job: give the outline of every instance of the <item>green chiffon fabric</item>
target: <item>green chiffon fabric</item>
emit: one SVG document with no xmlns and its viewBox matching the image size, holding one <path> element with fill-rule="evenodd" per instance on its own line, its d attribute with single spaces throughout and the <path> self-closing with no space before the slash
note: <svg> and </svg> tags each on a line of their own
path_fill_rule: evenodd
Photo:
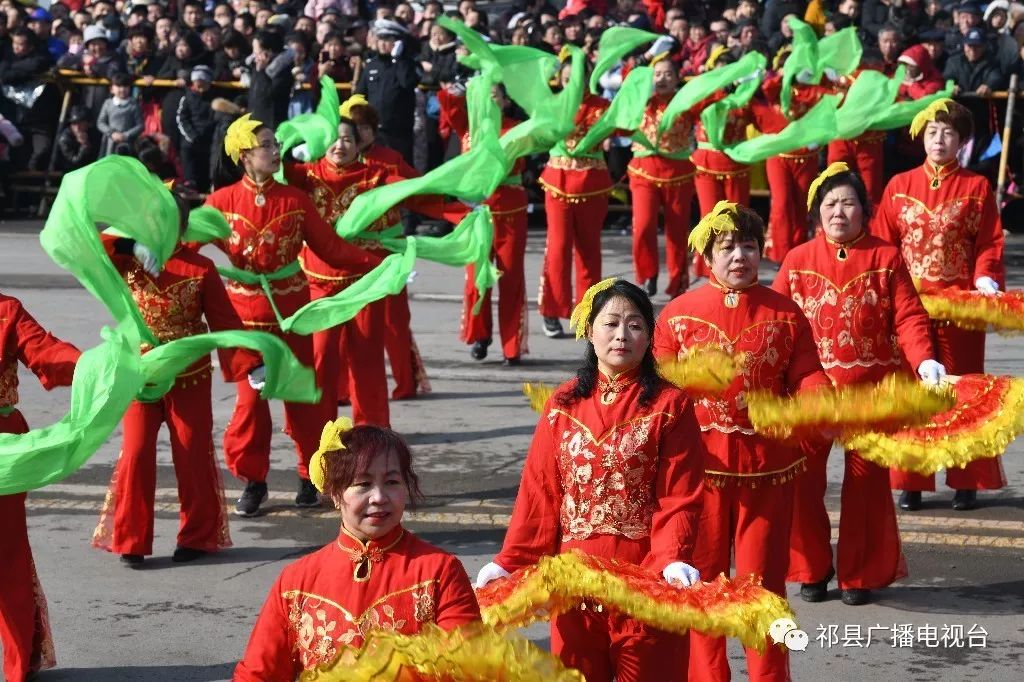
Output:
<svg viewBox="0 0 1024 682">
<path fill-rule="evenodd" d="M 340 119 L 338 92 L 334 80 L 328 76 L 321 76 L 320 81 L 320 101 L 314 111 L 296 116 L 280 124 L 274 134 L 281 145 L 281 159 L 287 158 L 287 153 L 298 144 L 305 144 L 310 159 L 320 159 L 337 138 L 337 131 Z M 283 182 L 283 163 L 275 175 L 276 180 Z"/>
<path fill-rule="evenodd" d="M 634 130 L 640 126 L 646 105 L 653 91 L 653 69 L 649 67 L 639 67 L 632 70 L 624 80 L 621 87 L 613 98 L 608 108 L 584 135 L 572 151 L 565 147 L 563 139 L 551 155 L 576 156 L 585 154 L 616 130 Z"/>
<path fill-rule="evenodd" d="M 751 164 L 798 148 L 823 145 L 836 138 L 836 113 L 839 97 L 830 95 L 824 97 L 803 117 L 790 123 L 779 133 L 762 135 L 753 139 L 724 147 L 721 149 L 737 163 Z"/>
<path fill-rule="evenodd" d="M 598 48 L 598 58 L 595 64 L 589 80 L 589 90 L 595 94 L 599 92 L 599 79 L 623 58 L 640 46 L 653 41 L 660 37 L 658 34 L 635 28 L 618 26 L 607 29 L 601 36 Z"/>
</svg>

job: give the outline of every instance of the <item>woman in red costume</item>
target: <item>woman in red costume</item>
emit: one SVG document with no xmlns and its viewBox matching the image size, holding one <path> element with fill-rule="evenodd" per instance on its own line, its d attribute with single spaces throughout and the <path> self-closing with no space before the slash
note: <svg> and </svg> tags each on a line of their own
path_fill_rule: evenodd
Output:
<svg viewBox="0 0 1024 682">
<path fill-rule="evenodd" d="M 527 238 L 528 202 L 521 176 L 526 163 L 519 158 L 514 164 L 512 173 L 484 203 L 490 207 L 494 225 L 493 256 L 501 275 L 497 283 L 499 327 L 505 366 L 520 365 L 521 355 L 528 352 L 527 341 L 526 293 L 524 263 Z M 485 295 L 479 314 L 472 314 L 480 296 L 474 284 L 474 266 L 468 266 L 466 272 L 461 330 L 461 339 L 471 346 L 471 356 L 476 360 L 485 360 L 493 335 L 493 326 L 490 290 Z M 468 116 L 464 98 L 452 89 L 441 89 L 438 93 L 441 108 L 442 132 L 446 129 L 460 136 L 462 152 L 468 151 L 470 142 Z M 504 114 L 512 105 L 503 85 L 497 84 L 492 87 L 492 97 L 503 114 L 501 129 L 502 135 L 519 122 Z"/>
<path fill-rule="evenodd" d="M 384 345 L 390 364 L 395 386 L 391 394 L 392 400 L 413 399 L 419 393 L 430 393 L 430 385 L 425 366 L 411 329 L 411 315 L 407 288 L 398 294 L 384 299 L 384 314 L 385 326 Z M 379 116 L 375 109 L 368 104 L 353 103 L 358 94 L 346 101 L 342 108 L 347 108 L 348 116 L 356 123 L 360 141 L 360 161 L 372 169 L 379 170 L 389 181 L 419 177 L 419 173 L 407 163 L 400 153 L 376 142 L 379 125 Z M 408 221 L 415 216 L 404 216 L 403 221 L 405 235 L 412 235 L 415 231 Z M 395 229 L 398 224 L 395 214 L 389 212 L 387 229 Z M 411 211 L 423 210 L 423 205 L 419 202 Z"/>
<path fill-rule="evenodd" d="M 783 262 L 772 288 L 794 300 L 802 309 L 811 325 L 823 368 L 835 386 L 876 382 L 893 373 L 915 369 L 924 381 L 937 384 L 946 371 L 934 358 L 931 326 L 898 248 L 866 231 L 872 208 L 863 182 L 844 162 L 830 165 L 812 185 L 808 203 L 815 238 L 791 251 Z M 809 461 L 806 473 L 796 479 L 788 580 L 803 583 L 800 596 L 811 603 L 825 600 L 830 579 L 837 572 L 842 601 L 850 606 L 868 603 L 870 590 L 882 588 L 907 575 L 889 483 L 889 470 L 861 458 L 855 451 L 846 452 L 835 572 L 833 566 L 830 523 L 825 507 L 827 457 L 832 443 L 821 442 L 821 451 Z"/>
<path fill-rule="evenodd" d="M 386 335 L 387 297 L 366 306 L 348 323 L 318 332 L 313 335 L 315 365 L 319 384 L 324 393 L 324 402 L 328 407 L 338 405 L 339 381 L 344 384 L 344 393 L 352 402 L 354 423 L 388 426 L 390 422 L 383 339 Z M 325 222 L 333 225 L 345 212 L 358 195 L 386 183 L 389 177 L 378 167 L 368 166 L 359 160 L 360 136 L 354 120 L 342 118 L 338 128 L 338 136 L 323 158 L 313 163 L 285 165 L 285 174 L 289 184 L 307 192 Z M 360 267 L 335 268 L 321 258 L 307 245 L 302 248 L 299 258 L 310 285 L 311 298 L 317 299 L 335 295 L 359 279 L 363 273 Z M 369 227 L 368 232 L 385 234 L 398 223 L 398 208 L 393 208 Z M 382 259 L 391 253 L 368 237 L 353 243 Z M 421 197 L 406 201 L 408 205 L 430 212 L 431 198 Z"/>
<path fill-rule="evenodd" d="M 600 557 L 613 558 L 648 568 L 669 582 L 690 586 L 701 576 L 690 564 L 701 514 L 703 453 L 691 399 L 656 376 L 651 346 L 654 315 L 652 303 L 640 288 L 622 280 L 607 279 L 589 289 L 573 315 L 579 336 L 587 335 L 586 360 L 574 379 L 559 387 L 545 405 L 529 450 L 510 525 L 501 552 L 479 572 L 477 587 L 537 562 L 541 557 L 575 549 Z M 668 634 L 592 603 L 557 616 L 552 623 L 551 648 L 567 666 L 580 670 L 590 682 L 686 679 L 687 637 Z"/>
<path fill-rule="evenodd" d="M 292 314 L 311 299 L 308 285 L 297 258 L 304 243 L 332 266 L 362 273 L 380 264 L 380 258 L 342 240 L 320 216 L 311 200 L 302 190 L 275 182 L 272 176 L 280 167 L 280 147 L 271 129 L 245 115 L 232 124 L 225 137 L 225 152 L 245 173 L 240 181 L 211 193 L 206 202 L 222 212 L 233 229 L 229 238 L 212 242 L 226 253 L 235 271 L 227 288 L 232 305 L 246 327 L 279 334 L 302 364 L 314 365 L 312 338 L 282 332 L 279 320 Z M 247 382 L 238 382 L 236 406 L 225 433 L 224 450 L 229 470 L 247 485 L 236 506 L 236 514 L 253 517 L 267 498 L 267 478 L 272 428 L 269 406 Z M 316 433 L 336 408 L 323 401 L 314 405 L 285 402 L 286 430 L 297 444 L 299 487 L 296 506 L 319 506 L 319 498 L 308 477 L 308 461 L 316 447 Z"/>
<path fill-rule="evenodd" d="M 578 303 L 587 289 L 601 280 L 601 234 L 608 211 L 608 195 L 613 185 L 600 145 L 584 151 L 575 147 L 607 109 L 610 103 L 602 97 L 587 93 L 575 117 L 575 127 L 572 133 L 550 151 L 550 158 L 538 181 L 545 193 L 545 210 L 547 230 L 538 306 L 543 319 L 545 336 L 558 339 L 564 335 L 560 318 L 568 318 L 574 305 Z M 570 81 L 571 62 L 564 61 L 559 72 L 562 86 L 566 87 Z M 574 253 L 576 268 L 576 299 L 572 294 L 572 263 Z"/>
<path fill-rule="evenodd" d="M 871 227 L 872 233 L 899 246 L 911 273 L 923 294 L 950 288 L 979 291 L 987 295 L 998 295 L 1005 274 L 1003 263 L 1004 238 L 999 213 L 991 187 L 985 178 L 960 167 L 957 156 L 961 146 L 973 133 L 973 119 L 966 108 L 950 99 L 940 99 L 916 116 L 910 128 L 913 137 L 922 132 L 926 159 L 922 166 L 891 178 Z M 984 372 L 985 332 L 964 330 L 944 322 L 933 322 L 938 359 L 952 375 Z M 963 468 L 947 470 L 946 484 L 955 490 L 953 510 L 971 510 L 977 505 L 976 490 L 1001 488 L 1007 484 L 1000 457 L 976 459 Z M 921 505 L 921 491 L 935 491 L 934 477 L 892 470 L 891 488 L 902 490 L 900 508 L 917 511 Z"/>
<path fill-rule="evenodd" d="M 746 206 L 750 204 L 750 177 L 749 166 L 734 161 L 726 153 L 708 146 L 708 137 L 702 122 L 697 119 L 695 135 L 698 146 L 691 159 L 695 166 L 694 186 L 696 191 L 700 215 L 709 214 L 718 202 L 724 200 Z M 721 142 L 727 145 L 739 143 L 747 139 L 747 128 L 753 119 L 748 106 L 732 109 L 728 112 Z M 724 46 L 720 46 L 712 52 L 706 65 L 708 71 L 731 63 L 735 60 Z M 696 276 L 708 276 L 710 273 L 701 254 L 695 254 L 693 262 Z M 709 100 L 708 105 L 725 97 L 726 93 L 722 91 Z"/>
<path fill-rule="evenodd" d="M 271 588 L 252 633 L 242 661 L 235 667 L 234 681 L 294 680 L 301 672 L 332 661 L 343 646 L 360 647 L 369 631 L 380 629 L 414 635 L 428 622 L 448 630 L 480 618 L 480 612 L 469 579 L 457 558 L 419 539 L 400 525 L 405 507 L 421 498 L 417 478 L 411 467 L 411 454 L 404 440 L 391 430 L 367 425 L 345 430 L 347 419 L 327 423 L 310 469 L 316 484 L 341 512 L 341 526 L 338 538 L 318 551 L 285 567 Z"/>
<path fill-rule="evenodd" d="M 663 211 L 666 243 L 666 262 L 669 278 L 665 293 L 674 298 L 689 287 L 689 278 L 686 242 L 689 231 L 694 187 L 695 166 L 688 158 L 694 145 L 693 132 L 695 111 L 679 114 L 660 138 L 656 150 L 635 142 L 633 146 L 633 158 L 627 167 L 633 208 L 633 261 L 637 281 L 644 284 L 650 297 L 656 294 L 659 265 L 657 236 L 659 211 Z M 654 92 L 647 105 L 638 131 L 649 141 L 658 141 L 658 131 L 665 109 L 674 96 L 679 85 L 679 77 L 666 52 L 652 60 Z"/>
<path fill-rule="evenodd" d="M 881 198 L 885 183 L 884 174 L 884 165 L 885 155 L 884 146 L 887 133 L 883 131 L 869 130 L 854 138 L 845 140 L 834 140 L 829 143 L 827 149 L 827 163 L 832 164 L 838 162 L 845 162 L 859 174 L 866 189 L 868 200 L 875 205 Z M 837 92 L 848 91 L 855 81 L 857 76 L 840 77 L 836 82 Z M 812 215 L 811 224 L 816 219 Z"/>
<path fill-rule="evenodd" d="M 695 406 L 706 450 L 704 509 L 693 555 L 696 568 L 705 576 L 729 575 L 731 557 L 734 550 L 736 575 L 762 575 L 764 587 L 784 597 L 795 477 L 803 471 L 807 462 L 800 449 L 770 440 L 754 432 L 746 409 L 745 392 L 762 389 L 782 396 L 830 385 L 821 368 L 808 322 L 794 301 L 758 284 L 758 269 L 765 230 L 761 218 L 749 209 L 722 201 L 695 229 L 690 240 L 696 251 L 703 254 L 712 272 L 710 283 L 675 299 L 664 308 L 656 326 L 654 348 L 658 359 L 682 358 L 697 348 L 712 345 L 744 358 L 740 373 L 722 395 L 700 399 Z M 691 633 L 690 680 L 728 680 L 730 675 L 724 638 Z M 770 643 L 765 655 L 748 648 L 747 659 L 750 680 L 789 680 L 789 664 L 786 649 Z"/>
<path fill-rule="evenodd" d="M 770 203 L 769 228 L 765 256 L 780 264 L 790 249 L 806 241 L 808 237 L 807 227 L 806 196 L 811 183 L 818 173 L 818 150 L 805 147 L 768 158 L 765 167 L 771 198 Z M 781 93 L 783 82 L 781 68 L 783 61 L 777 55 L 775 67 L 779 72 L 764 81 L 761 88 L 762 98 L 752 99 L 751 108 L 757 129 L 764 134 L 780 133 L 789 123 L 803 117 L 830 89 L 821 86 L 793 82 L 790 109 L 787 113 L 782 110 Z"/>
<path fill-rule="evenodd" d="M 28 537 L 25 506 L 26 494 L 0 495 L 0 624 L 0 644 L 3 650 L 3 677 L 10 682 L 22 682 L 38 671 L 55 666 L 54 650 L 47 614 L 47 605 L 35 568 Z M 0 294 L 0 432 L 18 434 L 29 432 L 28 424 L 18 408 L 18 362 L 22 363 L 34 372 L 46 389 L 70 385 L 80 353 L 74 346 L 59 340 L 44 329 L 23 307 L 17 299 Z"/>
<path fill-rule="evenodd" d="M 177 377 L 173 389 L 155 402 L 132 402 L 124 416 L 124 441 L 92 541 L 93 546 L 121 555 L 121 562 L 136 568 L 153 552 L 154 500 L 156 485 L 156 441 L 162 423 L 167 423 L 181 509 L 176 547 L 172 559 L 176 562 L 187 562 L 231 545 L 225 508 L 223 485 L 214 452 L 211 390 L 213 370 L 209 356 L 198 361 Z M 104 236 L 103 241 L 152 334 L 162 343 L 208 331 L 242 330 L 243 326 L 230 301 L 213 261 L 180 245 L 158 273 L 147 261 L 148 251 L 134 240 Z M 226 349 L 219 352 L 220 364 L 226 382 L 246 381 L 248 372 L 262 365 L 259 354 L 245 349 Z M 178 195 L 181 232 L 187 226 L 188 204 Z"/>
</svg>

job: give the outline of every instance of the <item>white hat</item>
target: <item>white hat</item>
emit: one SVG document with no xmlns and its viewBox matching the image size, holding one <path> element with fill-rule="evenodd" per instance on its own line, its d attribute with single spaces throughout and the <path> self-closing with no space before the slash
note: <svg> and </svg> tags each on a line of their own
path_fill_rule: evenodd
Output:
<svg viewBox="0 0 1024 682">
<path fill-rule="evenodd" d="M 984 21 L 987 21 L 994 12 L 998 10 L 1002 10 L 1008 14 L 1009 12 L 1009 4 L 1008 0 L 994 0 L 988 4 L 985 10 L 983 17 Z"/>
<path fill-rule="evenodd" d="M 93 24 L 85 27 L 83 34 L 83 44 L 87 44 L 94 40 L 101 39 L 108 43 L 110 42 L 109 37 L 105 29 L 101 25 Z"/>
<path fill-rule="evenodd" d="M 402 24 L 396 21 L 385 19 L 379 19 L 374 21 L 372 27 L 374 32 L 378 37 L 385 38 L 396 38 L 400 39 L 408 36 L 410 31 Z"/>
</svg>

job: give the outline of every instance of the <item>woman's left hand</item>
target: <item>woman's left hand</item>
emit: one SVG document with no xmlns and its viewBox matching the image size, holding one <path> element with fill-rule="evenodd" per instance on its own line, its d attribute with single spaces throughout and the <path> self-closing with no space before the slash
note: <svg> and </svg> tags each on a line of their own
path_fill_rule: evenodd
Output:
<svg viewBox="0 0 1024 682">
<path fill-rule="evenodd" d="M 669 564 L 663 569 L 663 577 L 669 584 L 678 587 L 688 587 L 694 584 L 700 580 L 700 572 L 692 566 L 686 563 L 677 561 Z"/>
</svg>

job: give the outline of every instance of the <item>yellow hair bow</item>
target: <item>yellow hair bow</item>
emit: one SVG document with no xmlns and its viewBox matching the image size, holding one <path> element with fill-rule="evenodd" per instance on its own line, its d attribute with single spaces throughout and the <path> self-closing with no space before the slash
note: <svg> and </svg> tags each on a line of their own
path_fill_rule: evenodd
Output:
<svg viewBox="0 0 1024 682">
<path fill-rule="evenodd" d="M 226 131 L 224 142 L 224 148 L 226 153 L 237 166 L 239 162 L 241 152 L 254 148 L 259 145 L 254 131 L 261 126 L 262 122 L 251 118 L 251 114 L 247 113 L 233 122 Z"/>
<path fill-rule="evenodd" d="M 912 121 L 909 130 L 911 138 L 916 138 L 924 129 L 928 122 L 934 121 L 937 113 L 942 112 L 948 113 L 948 105 L 952 100 L 948 98 L 942 98 L 933 102 L 917 114 Z"/>
<path fill-rule="evenodd" d="M 617 277 L 612 277 L 603 280 L 592 286 L 586 291 L 580 302 L 573 310 L 570 319 L 570 325 L 575 327 L 576 339 L 582 339 L 586 334 L 586 328 L 592 312 L 593 301 L 597 294 L 609 288 L 617 281 Z"/>
<path fill-rule="evenodd" d="M 737 203 L 721 200 L 715 206 L 710 213 L 703 217 L 690 233 L 688 240 L 689 247 L 697 253 L 703 253 L 708 243 L 712 238 L 712 234 L 716 235 L 736 229 L 734 219 L 737 214 Z"/>
<path fill-rule="evenodd" d="M 719 58 L 728 51 L 728 47 L 725 45 L 719 45 L 712 50 L 705 64 L 705 69 L 710 70 L 715 67 Z"/>
<path fill-rule="evenodd" d="M 834 162 L 827 167 L 811 184 L 808 191 L 807 200 L 807 209 L 810 210 L 814 200 L 821 185 L 825 180 L 840 173 L 850 171 L 849 166 L 844 162 Z"/>
<path fill-rule="evenodd" d="M 650 68 L 669 57 L 671 51 L 664 51 L 655 56 L 650 60 L 649 64 Z"/>
<path fill-rule="evenodd" d="M 340 105 L 339 110 L 340 115 L 345 118 L 351 118 L 351 112 L 354 107 L 361 106 L 369 106 L 369 103 L 365 96 L 361 94 L 354 94 L 348 98 L 345 102 Z"/>
<path fill-rule="evenodd" d="M 349 417 L 343 417 L 333 421 L 328 421 L 324 426 L 317 451 L 312 455 L 309 465 L 309 472 L 310 480 L 322 494 L 324 487 L 324 477 L 325 473 L 324 458 L 327 453 L 345 449 L 341 439 L 342 435 L 353 428 L 353 423 Z"/>
</svg>

